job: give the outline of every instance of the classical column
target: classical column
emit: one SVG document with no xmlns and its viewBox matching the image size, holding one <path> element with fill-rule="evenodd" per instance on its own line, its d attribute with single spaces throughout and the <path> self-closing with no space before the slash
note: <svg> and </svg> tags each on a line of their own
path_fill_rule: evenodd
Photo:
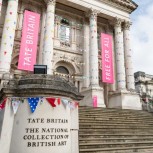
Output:
<svg viewBox="0 0 153 153">
<path fill-rule="evenodd" d="M 42 17 L 41 23 L 41 27 L 40 40 L 39 52 L 38 61 L 39 64 L 42 64 L 42 59 L 43 53 L 42 55 L 43 51 L 44 39 L 45 25 L 46 13 L 45 9 L 42 9 L 42 15 L 41 19 Z"/>
<path fill-rule="evenodd" d="M 89 82 L 90 84 L 89 79 L 89 24 L 90 23 L 86 22 L 84 24 L 84 50 L 83 54 L 84 62 L 84 64 L 85 62 L 83 71 L 84 77 L 84 83 L 83 87 L 88 88 L 89 86 Z"/>
<path fill-rule="evenodd" d="M 8 73 L 10 71 L 11 61 L 13 49 L 15 33 L 17 18 L 18 2 L 18 0 L 9 0 L 8 3 L 5 19 L 4 25 L 3 28 L 2 38 L 1 42 L 0 59 L 0 69 L 1 73 Z"/>
<path fill-rule="evenodd" d="M 125 89 L 126 89 L 125 71 L 124 53 L 123 40 L 123 34 L 121 29 L 121 25 L 122 23 L 121 19 L 116 18 L 118 19 L 116 19 L 115 28 L 115 42 L 116 58 L 116 67 L 117 83 L 117 88 L 118 90 Z"/>
<path fill-rule="evenodd" d="M 125 58 L 126 74 L 127 88 L 128 90 L 133 89 L 135 89 L 134 78 L 133 68 L 132 57 L 132 52 L 130 44 L 130 30 L 131 22 L 127 21 L 128 22 L 125 22 L 123 31 L 124 39 L 124 44 Z"/>
<path fill-rule="evenodd" d="M 98 60 L 98 48 L 97 33 L 97 15 L 98 11 L 92 9 L 90 15 L 90 36 L 89 34 L 90 41 L 89 48 L 90 46 L 89 57 L 89 62 L 90 60 L 89 64 L 90 68 L 89 67 L 90 73 L 90 85 L 91 87 L 95 86 L 99 86 L 99 75 Z"/>
<path fill-rule="evenodd" d="M 53 57 L 53 49 L 54 33 L 54 26 L 55 10 L 55 6 L 56 0 L 46 0 L 47 5 L 46 20 L 45 28 L 44 41 L 43 58 L 43 65 L 47 65 L 47 74 L 53 74 L 53 65 L 52 61 Z"/>
</svg>

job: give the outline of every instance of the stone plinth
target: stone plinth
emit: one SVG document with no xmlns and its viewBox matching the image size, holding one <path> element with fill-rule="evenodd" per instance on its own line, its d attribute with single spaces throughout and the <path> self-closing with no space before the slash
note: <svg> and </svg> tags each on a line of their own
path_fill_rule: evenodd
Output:
<svg viewBox="0 0 153 153">
<path fill-rule="evenodd" d="M 104 102 L 104 95 L 103 97 L 104 93 L 103 88 L 99 87 L 92 87 L 91 89 L 91 87 L 81 92 L 84 96 L 84 98 L 85 99 L 81 100 L 80 106 L 93 106 L 93 97 L 95 97 L 96 95 L 97 99 L 97 107 L 106 107 L 105 103 Z"/>
<path fill-rule="evenodd" d="M 142 110 L 142 104 L 141 104 L 139 95 L 134 91 L 129 91 L 124 90 L 120 91 L 114 92 L 109 95 L 109 102 L 108 107 L 110 108 L 114 108 L 129 109 L 138 110 Z"/>
<path fill-rule="evenodd" d="M 4 87 L 1 91 L 1 99 L 7 98 L 6 106 L 4 110 L 4 116 L 1 131 L 1 139 L 0 141 L 1 153 L 41 153 L 45 152 L 56 153 L 54 152 L 63 153 L 79 153 L 78 142 L 78 128 L 79 130 L 78 121 L 78 107 L 72 109 L 67 105 L 62 104 L 62 101 L 59 106 L 55 100 L 56 107 L 52 107 L 47 101 L 45 97 L 65 98 L 70 101 L 79 101 L 84 97 L 78 93 L 74 85 L 68 82 L 63 79 L 55 77 L 48 75 L 29 75 L 24 77 L 19 80 L 10 80 L 8 85 Z M 39 101 L 37 108 L 34 113 L 31 113 L 30 107 L 27 100 L 28 97 L 44 97 L 40 104 Z M 21 103 L 19 107 L 16 115 L 14 115 L 11 106 L 11 99 L 14 97 L 19 97 L 25 100 Z"/>
</svg>

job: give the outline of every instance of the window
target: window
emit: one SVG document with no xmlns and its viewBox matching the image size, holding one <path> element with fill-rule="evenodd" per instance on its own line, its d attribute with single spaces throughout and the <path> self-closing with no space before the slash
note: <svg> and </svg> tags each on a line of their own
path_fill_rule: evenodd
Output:
<svg viewBox="0 0 153 153">
<path fill-rule="evenodd" d="M 68 75 L 69 73 L 68 69 L 63 66 L 60 66 L 56 68 L 56 70 L 59 74 L 60 73 Z"/>
<path fill-rule="evenodd" d="M 60 34 L 60 40 L 63 42 L 70 43 L 70 25 L 68 20 L 66 19 L 62 19 L 61 21 Z"/>
</svg>

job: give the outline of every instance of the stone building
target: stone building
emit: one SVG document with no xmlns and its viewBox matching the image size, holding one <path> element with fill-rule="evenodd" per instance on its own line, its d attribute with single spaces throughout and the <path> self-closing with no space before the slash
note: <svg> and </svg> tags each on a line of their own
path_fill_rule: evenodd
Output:
<svg viewBox="0 0 153 153">
<path fill-rule="evenodd" d="M 140 94 L 141 98 L 143 98 L 143 100 L 146 100 L 146 98 L 152 99 L 153 97 L 153 75 L 145 74 L 147 73 L 139 71 L 135 73 L 134 72 L 135 82 L 136 91 Z"/>
<path fill-rule="evenodd" d="M 12 77 L 17 78 L 33 72 L 18 70 L 18 63 L 23 23 L 25 9 L 40 14 L 40 24 L 36 64 L 43 65 L 47 65 L 47 70 L 48 74 L 59 75 L 68 79 L 73 82 L 78 89 L 85 97 L 81 105 L 88 105 L 92 106 L 93 95 L 97 97 L 98 105 L 100 107 L 115 107 L 120 108 L 141 109 L 140 99 L 138 95 L 135 91 L 132 62 L 132 52 L 130 44 L 130 28 L 131 24 L 130 19 L 130 15 L 138 6 L 131 0 L 55 0 L 1 0 L 2 2 L 1 8 L 0 31 L 1 40 L 0 41 L 0 67 L 1 87 L 9 79 Z M 101 33 L 105 33 L 110 34 L 113 38 L 113 54 L 114 76 L 115 80 L 114 84 L 109 84 L 103 83 L 101 77 L 102 65 L 100 37 Z"/>
</svg>

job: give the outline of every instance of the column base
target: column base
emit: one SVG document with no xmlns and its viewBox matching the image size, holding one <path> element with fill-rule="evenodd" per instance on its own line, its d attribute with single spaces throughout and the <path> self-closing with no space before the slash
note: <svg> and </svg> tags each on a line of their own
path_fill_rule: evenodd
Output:
<svg viewBox="0 0 153 153">
<path fill-rule="evenodd" d="M 85 96 L 83 100 L 80 102 L 80 106 L 93 106 L 93 96 L 97 96 L 97 107 L 106 107 L 104 100 L 104 95 L 103 88 L 99 87 L 89 87 L 89 88 L 82 91 L 81 94 Z"/>
<path fill-rule="evenodd" d="M 109 102 L 108 107 L 111 108 L 116 108 L 127 109 L 138 110 L 142 110 L 142 104 L 141 104 L 139 95 L 134 91 L 130 92 L 132 91 L 121 90 L 123 91 L 117 91 L 110 94 L 109 95 Z"/>
</svg>

